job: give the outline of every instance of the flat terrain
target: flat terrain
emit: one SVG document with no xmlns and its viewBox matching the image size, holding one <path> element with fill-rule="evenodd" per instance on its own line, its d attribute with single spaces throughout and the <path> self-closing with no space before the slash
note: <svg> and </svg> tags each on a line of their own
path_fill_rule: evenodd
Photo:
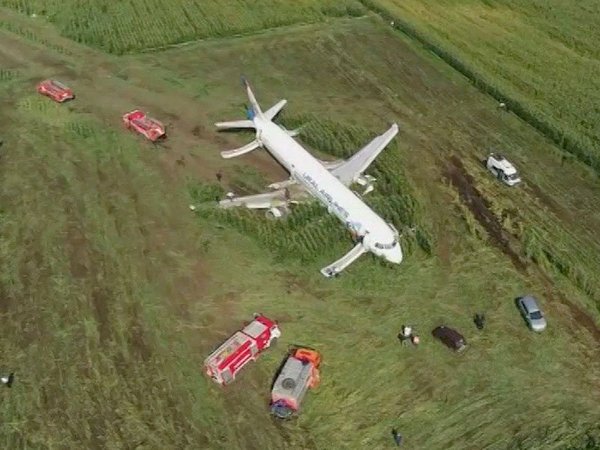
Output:
<svg viewBox="0 0 600 450">
<path fill-rule="evenodd" d="M 59 0 L 0 0 L 0 5 L 13 8 L 32 17 L 50 21 L 62 35 L 79 42 L 116 54 L 161 48 L 170 45 L 179 45 L 201 39 L 230 36 L 242 33 L 260 32 L 266 29 L 299 23 L 323 22 L 331 18 L 362 15 L 367 11 L 358 0 L 295 0 L 293 4 L 282 0 L 182 0 L 174 3 L 161 0 L 128 0 L 124 1 L 102 0 L 67 1 Z"/>
<path fill-rule="evenodd" d="M 15 386 L 2 392 L 0 436 L 3 448 L 257 448 L 355 449 L 391 447 L 390 428 L 399 427 L 408 449 L 584 448 L 587 432 L 598 439 L 600 418 L 600 327 L 598 273 L 599 188 L 596 177 L 585 165 L 568 158 L 548 141 L 435 58 L 373 16 L 290 26 L 255 35 L 205 41 L 156 53 L 115 57 L 70 41 L 46 22 L 0 9 L 0 23 L 11 25 L 0 32 L 1 140 L 0 327 L 1 370 L 17 372 Z M 282 122 L 309 122 L 304 141 L 331 155 L 359 149 L 365 136 L 381 132 L 394 120 L 402 126 L 400 134 L 373 169 L 381 181 L 370 201 L 384 213 L 407 218 L 431 243 L 430 255 L 407 228 L 402 239 L 408 255 L 401 266 L 390 268 L 367 256 L 337 280 L 323 279 L 317 270 L 352 245 L 324 212 L 299 210 L 309 231 L 324 223 L 331 232 L 306 234 L 321 251 L 299 248 L 298 254 L 284 254 L 291 223 L 270 223 L 257 214 L 218 216 L 206 208 L 194 216 L 187 207 L 223 171 L 222 188 L 250 192 L 287 176 L 262 150 L 233 161 L 222 161 L 217 152 L 248 142 L 250 134 L 215 133 L 213 121 L 241 118 L 246 100 L 238 76 L 247 74 L 263 107 L 284 97 L 289 100 Z M 201 374 L 204 357 L 257 310 L 279 320 L 283 333 L 280 342 L 224 390 Z M 271 378 L 289 344 L 306 344 L 323 352 L 322 386 L 308 395 L 299 419 L 281 425 L 267 415 Z M 169 138 L 157 147 L 121 129 L 120 115 L 139 106 L 167 123 Z M 526 182 L 513 190 L 497 184 L 480 163 L 491 147 L 501 148 L 520 168 Z M 549 320 L 548 330 L 537 336 L 527 330 L 514 307 L 514 297 L 527 291 L 538 295 Z M 53 76 L 74 87 L 78 99 L 59 106 L 35 94 L 35 82 Z M 459 357 L 433 341 L 429 331 L 443 322 L 463 331 L 471 347 Z M 413 323 L 423 340 L 419 348 L 402 348 L 395 339 L 402 323 Z M 489 323 L 482 333 L 470 321 L 475 311 L 485 311 Z M 328 136 L 332 128 L 346 132 Z"/>
<path fill-rule="evenodd" d="M 478 79 L 503 96 L 530 121 L 536 123 L 558 142 L 600 172 L 600 79 L 597 75 L 600 71 L 600 10 L 595 0 L 572 1 L 554 0 L 502 0 L 491 2 L 484 0 L 365 0 L 364 3 L 381 8 L 398 20 L 399 26 L 410 28 L 473 74 Z"/>
</svg>

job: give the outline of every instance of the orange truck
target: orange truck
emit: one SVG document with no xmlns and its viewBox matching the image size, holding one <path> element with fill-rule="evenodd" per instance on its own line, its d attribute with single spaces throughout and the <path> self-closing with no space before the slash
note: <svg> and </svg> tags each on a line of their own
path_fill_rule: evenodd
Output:
<svg viewBox="0 0 600 450">
<path fill-rule="evenodd" d="M 271 414 L 278 418 L 285 419 L 289 419 L 300 411 L 300 405 L 308 389 L 316 388 L 320 381 L 320 373 L 319 369 L 321 361 L 321 354 L 315 350 L 307 348 L 292 348 L 281 370 L 272 387 L 270 408 Z"/>
</svg>

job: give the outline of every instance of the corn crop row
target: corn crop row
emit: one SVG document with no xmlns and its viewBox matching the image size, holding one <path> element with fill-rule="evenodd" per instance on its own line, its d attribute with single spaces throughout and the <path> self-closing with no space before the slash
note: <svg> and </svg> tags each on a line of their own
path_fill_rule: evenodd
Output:
<svg viewBox="0 0 600 450">
<path fill-rule="evenodd" d="M 597 281 L 597 277 L 589 272 L 581 263 L 568 252 L 561 250 L 553 239 L 541 230 L 532 226 L 524 230 L 523 243 L 525 252 L 527 256 L 547 269 L 552 269 L 571 280 L 579 288 L 587 295 L 596 302 L 600 302 L 600 286 Z"/>
<path fill-rule="evenodd" d="M 353 16 L 362 15 L 365 10 L 357 0 L 297 0 L 293 2 L 283 2 L 275 0 L 265 0 L 258 2 L 251 0 L 121 0 L 2 0 L 0 4 L 30 15 L 43 16 L 56 25 L 63 35 L 76 41 L 118 54 L 165 46 L 204 38 L 228 36 L 298 23 L 322 21 L 328 17 Z"/>
<path fill-rule="evenodd" d="M 28 28 L 24 28 L 14 23 L 6 21 L 0 21 L 0 28 L 7 30 L 11 32 L 19 35 L 33 42 L 37 43 L 42 44 L 46 47 L 51 49 L 59 53 L 67 55 L 71 55 L 72 54 L 69 50 L 62 46 L 52 43 L 47 40 L 40 37 L 32 30 Z"/>
<path fill-rule="evenodd" d="M 473 82 L 478 88 L 505 104 L 507 108 L 549 138 L 557 145 L 591 167 L 600 175 L 600 132 L 599 83 L 596 75 L 600 69 L 597 43 L 600 14 L 595 2 L 565 2 L 541 4 L 517 0 L 503 0 L 496 3 L 508 3 L 507 7 L 519 12 L 526 11 L 523 17 L 537 17 L 545 13 L 551 16 L 540 20 L 533 26 L 514 19 L 514 14 L 498 15 L 493 12 L 502 6 L 490 6 L 475 22 L 470 15 L 464 15 L 465 8 L 448 9 L 445 2 L 413 0 L 360 0 L 365 7 L 377 13 L 396 28 L 419 42 Z M 488 14 L 495 16 L 493 21 L 486 20 Z"/>
</svg>

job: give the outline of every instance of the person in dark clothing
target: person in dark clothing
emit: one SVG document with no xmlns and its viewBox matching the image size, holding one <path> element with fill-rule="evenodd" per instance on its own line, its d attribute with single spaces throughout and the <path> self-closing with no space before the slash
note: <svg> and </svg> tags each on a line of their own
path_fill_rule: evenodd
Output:
<svg viewBox="0 0 600 450">
<path fill-rule="evenodd" d="M 394 427 L 391 432 L 392 434 L 393 439 L 397 446 L 400 446 L 402 442 L 402 436 Z"/>
<path fill-rule="evenodd" d="M 476 326 L 479 330 L 482 330 L 484 328 L 485 322 L 485 316 L 481 313 L 476 313 L 474 317 L 474 322 Z"/>
<path fill-rule="evenodd" d="M 222 177 L 222 173 L 220 171 L 216 173 L 216 177 L 218 182 L 221 182 Z"/>
<path fill-rule="evenodd" d="M 0 381 L 6 386 L 10 388 L 13 382 L 14 378 L 14 373 L 10 373 L 8 376 L 4 376 L 0 377 Z"/>
</svg>

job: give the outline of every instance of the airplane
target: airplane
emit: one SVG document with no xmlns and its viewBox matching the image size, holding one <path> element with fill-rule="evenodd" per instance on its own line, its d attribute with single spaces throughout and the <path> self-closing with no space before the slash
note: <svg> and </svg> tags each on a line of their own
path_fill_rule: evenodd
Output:
<svg viewBox="0 0 600 450">
<path fill-rule="evenodd" d="M 290 174 L 290 179 L 269 185 L 271 192 L 241 197 L 232 196 L 219 202 L 220 208 L 241 207 L 267 210 L 267 215 L 281 217 L 288 213 L 291 205 L 296 204 L 312 196 L 320 202 L 348 228 L 357 244 L 344 256 L 320 270 L 325 277 L 337 276 L 364 253 L 370 252 L 394 264 L 402 263 L 403 255 L 399 240 L 399 234 L 395 227 L 375 213 L 350 187 L 354 183 L 365 186 L 364 195 L 372 191 L 374 178 L 363 173 L 398 132 L 398 125 L 394 123 L 386 132 L 378 136 L 347 160 L 325 162 L 315 158 L 292 137 L 299 135 L 299 130 L 287 130 L 272 121 L 288 102 L 284 98 L 266 111 L 262 111 L 247 80 L 242 78 L 250 104 L 247 108 L 247 119 L 215 123 L 217 129 L 256 129 L 256 139 L 240 148 L 220 152 L 225 159 L 241 156 L 261 147 L 265 148 Z"/>
</svg>

